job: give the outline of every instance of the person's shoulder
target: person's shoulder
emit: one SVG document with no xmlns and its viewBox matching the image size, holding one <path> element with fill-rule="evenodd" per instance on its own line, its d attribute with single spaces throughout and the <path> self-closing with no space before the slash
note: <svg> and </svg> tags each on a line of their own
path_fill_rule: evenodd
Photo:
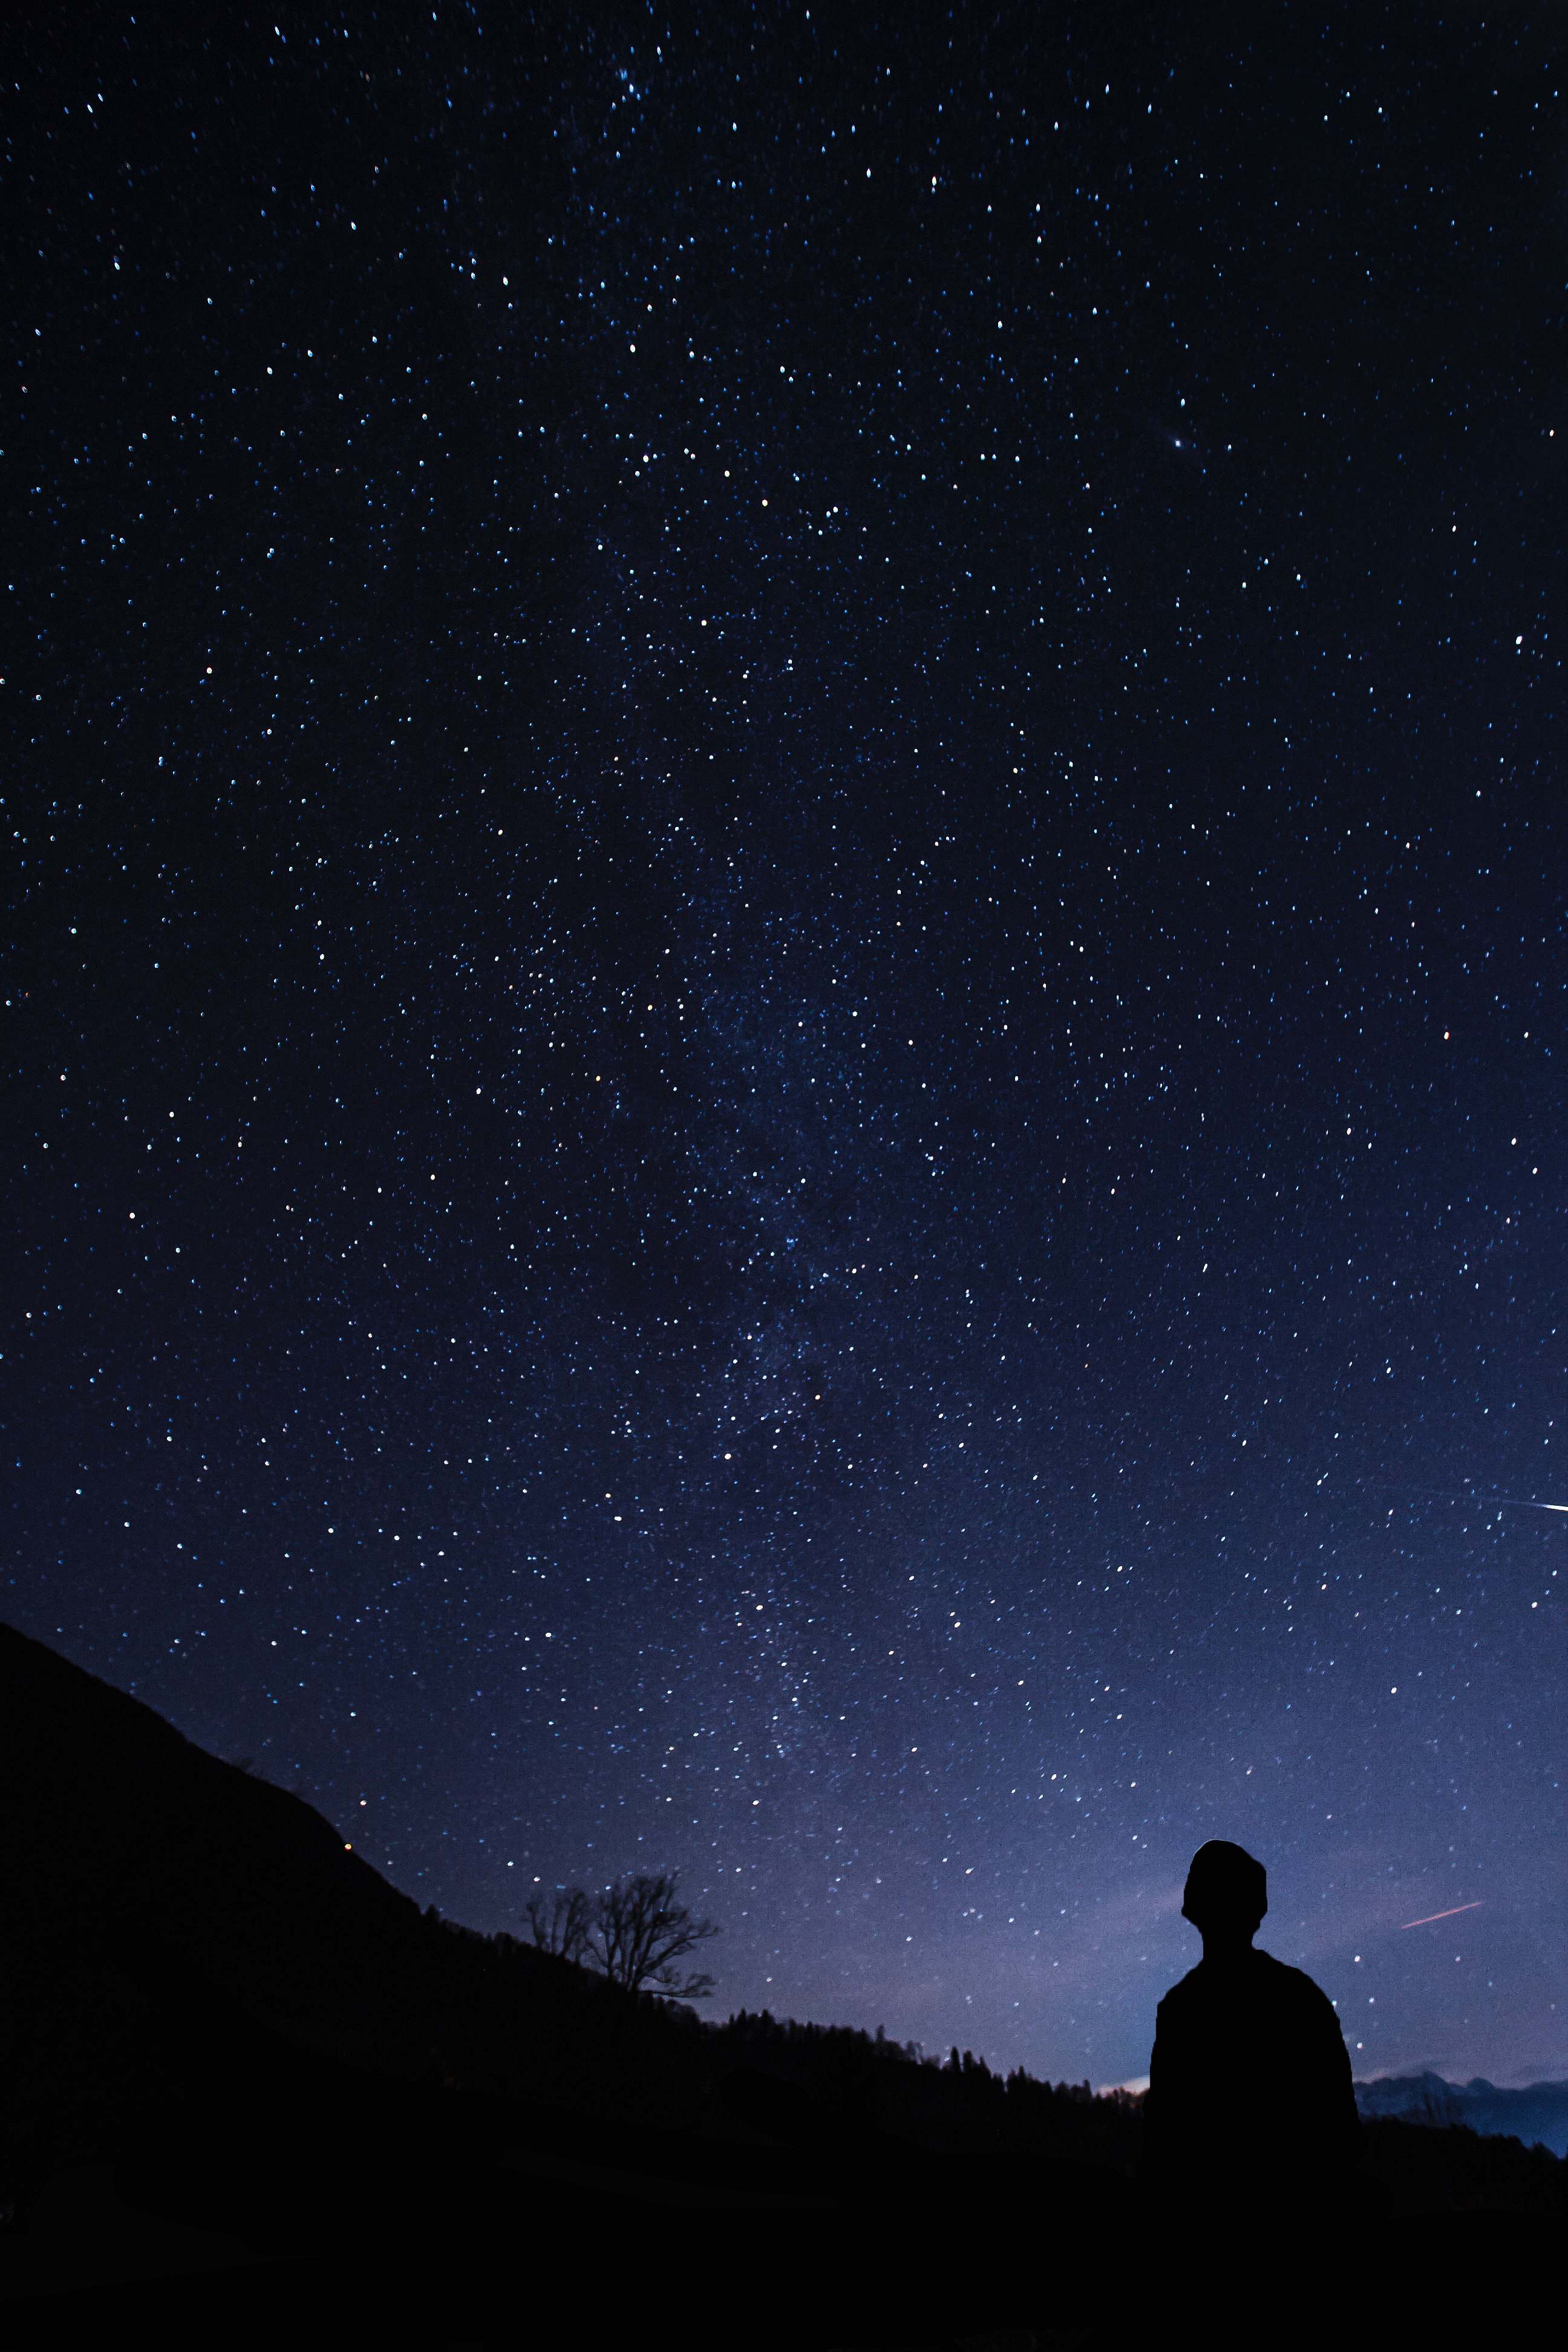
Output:
<svg viewBox="0 0 1568 2352">
<path fill-rule="evenodd" d="M 1158 2012 L 1178 2011 L 1201 1997 L 1205 1984 L 1202 1961 L 1167 1990 L 1158 2005 Z"/>
<path fill-rule="evenodd" d="M 1257 1949 L 1254 1957 L 1266 1969 L 1269 1982 L 1278 1998 L 1291 2000 L 1304 2009 L 1322 2008 L 1333 2015 L 1332 2005 L 1320 1986 L 1305 1971 L 1281 1961 L 1266 1950 Z"/>
</svg>

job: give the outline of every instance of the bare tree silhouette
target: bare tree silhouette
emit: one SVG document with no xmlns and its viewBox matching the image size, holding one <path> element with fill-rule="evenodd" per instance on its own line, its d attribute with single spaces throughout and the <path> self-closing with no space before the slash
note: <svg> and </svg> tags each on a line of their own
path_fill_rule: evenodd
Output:
<svg viewBox="0 0 1568 2352">
<path fill-rule="evenodd" d="M 595 1905 L 588 1894 L 581 1887 L 557 1888 L 548 1906 L 542 1896 L 531 1897 L 527 1906 L 527 1915 L 535 1945 L 578 1965 L 591 1964 L 590 1941 L 593 1930 Z"/>
<path fill-rule="evenodd" d="M 695 2000 L 711 1994 L 714 1979 L 708 1971 L 681 1972 L 675 1964 L 722 1930 L 713 1922 L 697 1918 L 679 1900 L 678 1873 L 637 1873 L 617 1881 L 595 1895 L 577 1886 L 558 1888 L 548 1905 L 542 1896 L 531 1899 L 526 1910 L 535 1944 L 596 1972 L 630 1991 L 645 1990 L 663 2000 Z"/>
<path fill-rule="evenodd" d="M 681 1977 L 672 1965 L 721 1931 L 716 1923 L 693 1917 L 689 1910 L 677 1901 L 678 1874 L 637 1874 L 606 1889 L 599 1900 L 596 1939 L 598 1961 L 610 1979 L 631 1990 L 645 1989 L 662 1999 L 692 2000 L 706 1997 L 713 1989 L 713 1977 L 705 1971 Z"/>
</svg>

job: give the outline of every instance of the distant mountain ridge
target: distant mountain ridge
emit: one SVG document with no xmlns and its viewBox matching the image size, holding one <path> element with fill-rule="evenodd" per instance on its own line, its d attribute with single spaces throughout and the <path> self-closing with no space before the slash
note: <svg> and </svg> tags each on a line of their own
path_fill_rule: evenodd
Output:
<svg viewBox="0 0 1568 2352">
<path fill-rule="evenodd" d="M 1429 2123 L 1464 2125 L 1479 2133 L 1519 2137 L 1526 2146 L 1542 2144 L 1559 2157 L 1568 2155 L 1568 2081 L 1545 2081 L 1517 2088 L 1499 2087 L 1480 2076 L 1458 2085 L 1429 2071 L 1412 2076 L 1384 2078 L 1354 2084 L 1358 2108 L 1363 2118 L 1390 2117 Z"/>
</svg>

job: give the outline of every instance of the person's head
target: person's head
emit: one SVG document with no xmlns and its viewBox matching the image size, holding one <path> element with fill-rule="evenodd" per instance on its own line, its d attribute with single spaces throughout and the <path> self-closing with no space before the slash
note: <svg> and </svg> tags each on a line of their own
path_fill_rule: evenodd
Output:
<svg viewBox="0 0 1568 2352">
<path fill-rule="evenodd" d="M 1205 1949 L 1248 1945 L 1268 1911 L 1267 1877 L 1264 1866 L 1237 1843 L 1215 1839 L 1202 1845 L 1193 1858 L 1184 1886 L 1182 1912 L 1205 1938 Z"/>
</svg>

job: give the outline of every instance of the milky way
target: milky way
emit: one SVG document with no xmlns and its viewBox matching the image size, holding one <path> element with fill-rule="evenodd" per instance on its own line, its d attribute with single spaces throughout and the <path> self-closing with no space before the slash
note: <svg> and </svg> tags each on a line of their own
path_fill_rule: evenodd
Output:
<svg viewBox="0 0 1568 2352">
<path fill-rule="evenodd" d="M 1196 1956 L 1178 1888 L 1198 1840 L 1238 1838 L 1270 1869 L 1268 1945 L 1336 2000 L 1358 2073 L 1563 2074 L 1561 1527 L 1506 1502 L 1564 1497 L 1561 575 L 1565 462 L 1563 45 L 1524 16 L 773 8 L 521 14 L 445 5 L 185 25 L 156 10 L 23 28 L 13 67 L 6 811 L 11 819 L 7 1617 L 316 1803 L 399 1885 L 480 1928 L 516 1927 L 533 1888 L 659 1864 L 721 1925 L 718 2002 L 849 2021 L 1098 2083 L 1144 2072 L 1156 1998 Z"/>
</svg>

